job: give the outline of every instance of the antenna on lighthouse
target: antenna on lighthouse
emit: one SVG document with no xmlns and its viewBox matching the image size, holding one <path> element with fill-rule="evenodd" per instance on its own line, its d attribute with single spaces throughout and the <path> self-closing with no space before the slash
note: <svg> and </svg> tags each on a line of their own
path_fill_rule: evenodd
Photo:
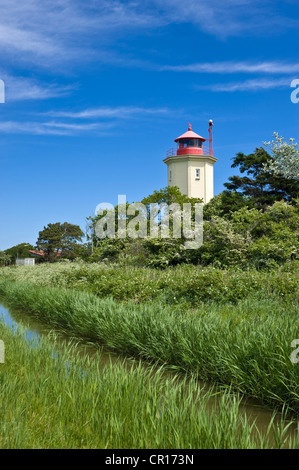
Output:
<svg viewBox="0 0 299 470">
<path fill-rule="evenodd" d="M 209 143 L 209 152 L 212 157 L 213 155 L 213 134 L 212 130 L 213 126 L 213 121 L 211 118 L 209 121 L 209 136 L 210 134 Z"/>
</svg>

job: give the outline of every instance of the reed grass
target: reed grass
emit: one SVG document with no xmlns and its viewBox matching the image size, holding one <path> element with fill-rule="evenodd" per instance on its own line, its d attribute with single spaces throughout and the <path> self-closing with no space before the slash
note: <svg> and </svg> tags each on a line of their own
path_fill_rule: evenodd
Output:
<svg viewBox="0 0 299 470">
<path fill-rule="evenodd" d="M 287 429 L 285 425 L 270 425 L 265 436 L 261 436 L 255 426 L 239 413 L 240 397 L 225 392 L 212 410 L 209 404 L 214 392 L 202 393 L 195 378 L 176 381 L 176 377 L 165 379 L 162 368 L 153 372 L 151 368 L 146 369 L 140 364 L 129 369 L 113 364 L 99 371 L 98 364 L 102 358 L 100 350 L 93 359 L 79 355 L 75 342 L 56 349 L 55 336 L 29 341 L 25 339 L 24 330 L 18 327 L 14 332 L 0 321 L 0 337 L 4 340 L 6 348 L 6 362 L 0 365 L 0 449 L 104 448 L 109 449 L 234 449 L 298 447 L 298 437 L 287 439 Z"/>
<path fill-rule="evenodd" d="M 51 326 L 61 328 L 78 337 L 102 344 L 108 348 L 126 355 L 161 363 L 178 370 L 187 372 L 208 381 L 227 385 L 247 396 L 256 398 L 266 405 L 276 408 L 287 407 L 295 413 L 299 412 L 299 366 L 290 361 L 292 339 L 299 337 L 299 307 L 295 304 L 285 304 L 273 299 L 258 300 L 254 299 L 245 299 L 235 304 L 202 304 L 199 308 L 192 311 L 166 305 L 158 301 L 137 305 L 133 303 L 117 303 L 112 299 L 100 299 L 95 295 L 68 289 L 43 288 L 30 284 L 7 281 L 0 281 L 0 293 L 9 304 L 28 313 L 32 313 Z"/>
</svg>

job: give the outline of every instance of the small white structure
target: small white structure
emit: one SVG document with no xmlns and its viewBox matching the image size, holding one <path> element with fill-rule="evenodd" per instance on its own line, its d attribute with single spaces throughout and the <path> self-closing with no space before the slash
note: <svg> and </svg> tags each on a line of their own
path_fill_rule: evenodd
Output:
<svg viewBox="0 0 299 470">
<path fill-rule="evenodd" d="M 16 265 L 35 265 L 35 259 L 33 258 L 20 258 L 16 259 Z"/>
<path fill-rule="evenodd" d="M 209 126 L 209 131 L 210 135 L 208 147 L 203 146 L 203 142 L 208 140 L 193 132 L 190 122 L 188 132 L 175 139 L 179 147 L 174 148 L 167 152 L 167 157 L 163 161 L 168 165 L 168 186 L 178 186 L 181 192 L 191 198 L 202 198 L 204 203 L 208 203 L 214 196 L 214 185 L 213 166 L 217 159 L 213 156 L 212 133 L 213 122 L 210 119 Z"/>
</svg>

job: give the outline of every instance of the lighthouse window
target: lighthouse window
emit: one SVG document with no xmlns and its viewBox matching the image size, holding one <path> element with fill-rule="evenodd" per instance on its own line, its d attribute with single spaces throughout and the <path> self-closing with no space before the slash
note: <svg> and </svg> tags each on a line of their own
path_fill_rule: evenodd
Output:
<svg viewBox="0 0 299 470">
<path fill-rule="evenodd" d="M 202 141 L 199 139 L 185 139 L 179 143 L 179 147 L 181 148 L 192 147 L 197 147 L 201 148 L 202 146 Z"/>
<path fill-rule="evenodd" d="M 200 178 L 200 169 L 196 169 L 196 175 L 195 177 L 198 181 Z"/>
<path fill-rule="evenodd" d="M 172 179 L 172 172 L 170 169 L 169 174 L 169 181 L 173 180 Z"/>
</svg>

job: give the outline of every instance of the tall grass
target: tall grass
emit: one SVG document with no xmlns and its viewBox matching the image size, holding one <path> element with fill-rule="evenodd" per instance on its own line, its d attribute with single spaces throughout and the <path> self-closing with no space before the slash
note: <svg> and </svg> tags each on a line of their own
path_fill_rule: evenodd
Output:
<svg viewBox="0 0 299 470">
<path fill-rule="evenodd" d="M 128 370 L 117 364 L 99 371 L 100 351 L 92 360 L 77 353 L 76 345 L 60 346 L 54 355 L 55 339 L 41 338 L 38 343 L 26 340 L 21 328 L 14 332 L 0 322 L 0 336 L 6 344 L 6 363 L 0 365 L 0 448 L 22 449 L 27 448 L 78 448 L 137 449 L 144 448 L 185 449 L 208 448 L 212 449 L 289 447 L 298 448 L 298 438 L 286 439 L 288 429 L 280 424 L 270 427 L 263 438 L 253 424 L 239 413 L 240 399 L 225 393 L 212 410 L 209 404 L 213 392 L 201 393 L 195 379 L 178 381 L 162 377 L 163 369 L 153 372 L 139 365 Z"/>
<path fill-rule="evenodd" d="M 275 270 L 268 272 L 261 272 L 254 270 L 223 270 L 211 268 L 202 268 L 190 265 L 182 265 L 164 270 L 116 266 L 95 263 L 93 264 L 75 262 L 73 263 L 59 263 L 30 266 L 9 267 L 0 269 L 0 279 L 11 279 L 30 282 L 40 286 L 49 287 L 65 287 L 94 293 L 100 297 L 112 297 L 116 300 L 142 302 L 159 298 L 166 303 L 176 304 L 183 303 L 196 307 L 199 302 L 216 301 L 220 303 L 235 302 L 253 295 L 257 298 L 274 296 L 283 301 L 299 301 L 299 278 L 296 271 L 292 272 L 291 267 L 289 271 Z"/>
<path fill-rule="evenodd" d="M 283 304 L 277 300 L 269 299 L 264 300 L 246 299 L 236 304 L 218 304 L 202 305 L 197 310 L 189 311 L 182 310 L 179 305 L 175 308 L 157 301 L 149 304 L 117 303 L 111 299 L 100 299 L 94 295 L 67 289 L 41 288 L 31 284 L 0 281 L 0 293 L 12 306 L 34 314 L 52 326 L 62 328 L 73 334 L 104 345 L 112 350 L 118 351 L 124 354 L 159 362 L 196 375 L 206 380 L 229 385 L 245 395 L 259 399 L 262 403 L 275 407 L 287 406 L 295 412 L 299 412 L 299 367 L 290 360 L 292 339 L 299 337 L 299 305 Z"/>
</svg>

